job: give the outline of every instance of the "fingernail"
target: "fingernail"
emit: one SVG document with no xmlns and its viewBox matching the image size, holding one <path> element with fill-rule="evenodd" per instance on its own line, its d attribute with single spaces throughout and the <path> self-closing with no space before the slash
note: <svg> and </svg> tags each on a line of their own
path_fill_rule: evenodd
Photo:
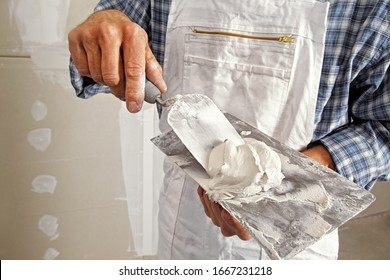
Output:
<svg viewBox="0 0 390 280">
<path fill-rule="evenodd" d="M 129 102 L 127 106 L 128 110 L 132 113 L 136 113 L 140 111 L 142 107 L 142 103 L 140 104 L 135 103 L 137 102 Z"/>
</svg>

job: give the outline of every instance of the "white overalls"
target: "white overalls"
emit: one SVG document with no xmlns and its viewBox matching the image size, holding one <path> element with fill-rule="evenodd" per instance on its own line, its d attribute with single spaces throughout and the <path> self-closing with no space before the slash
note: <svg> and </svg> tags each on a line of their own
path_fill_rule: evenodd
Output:
<svg viewBox="0 0 390 280">
<path fill-rule="evenodd" d="M 295 149 L 300 150 L 310 142 L 314 128 L 314 115 L 322 63 L 328 4 L 310 0 L 180 0 L 172 0 L 167 31 L 164 76 L 168 86 L 167 98 L 177 94 L 205 94 L 212 98 L 220 109 L 241 119 Z M 167 160 L 164 165 L 165 177 L 159 203 L 159 258 L 164 259 L 267 259 L 268 257 L 255 240 L 243 241 L 236 237 L 225 238 L 205 214 L 196 190 L 198 185 L 180 169 Z M 337 230 L 330 234 L 303 252 L 297 255 L 296 259 L 337 259 L 338 245 Z M 166 121 L 166 112 L 164 110 L 160 127 L 163 132 L 170 129 Z M 287 36 L 286 42 L 276 41 L 280 36 Z"/>
</svg>

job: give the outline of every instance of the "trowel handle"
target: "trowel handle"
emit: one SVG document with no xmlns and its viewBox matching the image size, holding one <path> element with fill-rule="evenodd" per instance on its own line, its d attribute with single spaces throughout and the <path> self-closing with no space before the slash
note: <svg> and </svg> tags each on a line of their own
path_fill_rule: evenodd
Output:
<svg viewBox="0 0 390 280">
<path fill-rule="evenodd" d="M 163 106 L 165 106 L 165 102 L 162 99 L 161 93 L 160 91 L 154 84 L 147 80 L 145 84 L 145 95 L 144 100 L 149 103 L 154 104 L 157 102 L 158 103 Z"/>
</svg>

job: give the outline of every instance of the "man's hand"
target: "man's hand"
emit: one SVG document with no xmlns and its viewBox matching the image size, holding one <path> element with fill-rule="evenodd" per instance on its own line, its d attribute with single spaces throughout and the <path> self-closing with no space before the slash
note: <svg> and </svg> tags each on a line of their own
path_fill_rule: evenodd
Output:
<svg viewBox="0 0 390 280">
<path fill-rule="evenodd" d="M 243 240 L 250 240 L 251 236 L 247 230 L 234 218 L 224 209 L 217 203 L 210 200 L 208 196 L 204 190 L 199 186 L 197 191 L 203 205 L 206 214 L 212 221 L 216 226 L 220 227 L 221 232 L 224 236 L 228 237 L 236 235 Z"/>
<path fill-rule="evenodd" d="M 224 209 L 217 203 L 211 201 L 205 191 L 199 186 L 197 191 L 204 208 L 205 213 L 212 221 L 216 226 L 220 227 L 221 232 L 224 236 L 228 237 L 236 235 L 243 240 L 250 240 L 251 237 L 248 231 L 234 218 Z M 333 161 L 331 156 L 326 148 L 322 144 L 309 149 L 302 152 L 308 156 L 331 169 L 335 170 L 335 165 Z"/>
<path fill-rule="evenodd" d="M 122 12 L 115 10 L 106 10 L 94 13 L 83 23 L 70 31 L 68 36 L 69 42 L 69 49 L 74 63 L 81 75 L 91 77 L 95 82 L 104 84 L 109 86 L 115 96 L 123 100 L 125 99 L 127 107 L 130 112 L 138 112 L 142 107 L 144 96 L 145 76 L 158 87 L 161 92 L 165 92 L 167 87 L 162 75 L 162 69 L 149 48 L 147 34 L 141 27 L 134 23 Z"/>
<path fill-rule="evenodd" d="M 322 145 L 318 145 L 304 151 L 302 151 L 302 153 L 318 162 L 319 163 L 333 170 L 335 170 L 335 164 L 328 150 Z"/>
</svg>

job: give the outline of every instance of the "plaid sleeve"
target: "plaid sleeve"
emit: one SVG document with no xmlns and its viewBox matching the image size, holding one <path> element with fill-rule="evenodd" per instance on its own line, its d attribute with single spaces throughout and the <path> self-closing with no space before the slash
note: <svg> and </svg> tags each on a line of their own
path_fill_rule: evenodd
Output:
<svg viewBox="0 0 390 280">
<path fill-rule="evenodd" d="M 357 97 L 351 98 L 350 113 L 352 120 L 351 124 L 346 127 L 339 129 L 319 141 L 329 150 L 335 163 L 338 172 L 366 189 L 370 189 L 376 180 L 390 180 L 390 70 L 389 66 L 390 62 L 390 52 L 388 46 L 379 58 L 356 78 L 351 86 L 351 90 Z"/>
<path fill-rule="evenodd" d="M 134 23 L 135 22 L 141 26 L 148 34 L 150 37 L 150 1 L 148 0 L 129 1 L 117 0 L 101 0 L 97 5 L 94 10 L 95 12 L 103 10 L 112 9 L 120 10 L 130 17 Z M 74 64 L 72 59 L 70 59 L 69 69 L 70 73 L 71 82 L 75 90 L 78 97 L 84 98 L 88 98 L 93 96 L 99 93 L 110 93 L 111 91 L 108 87 L 101 84 L 95 83 L 91 78 L 87 77 L 81 76 Z"/>
<path fill-rule="evenodd" d="M 75 66 L 72 59 L 70 59 L 69 67 L 71 83 L 75 90 L 77 96 L 81 98 L 89 98 L 99 93 L 111 93 L 111 91 L 108 87 L 94 82 L 91 78 L 87 77 L 81 76 L 79 72 Z"/>
<path fill-rule="evenodd" d="M 390 180 L 389 169 L 390 171 L 390 125 L 387 121 L 386 126 L 380 122 L 367 122 L 357 125 L 352 125 L 347 128 L 332 134 L 320 140 L 320 141 L 329 151 L 335 163 L 338 172 L 343 176 L 351 180 L 368 190 L 372 187 L 376 180 Z"/>
</svg>

